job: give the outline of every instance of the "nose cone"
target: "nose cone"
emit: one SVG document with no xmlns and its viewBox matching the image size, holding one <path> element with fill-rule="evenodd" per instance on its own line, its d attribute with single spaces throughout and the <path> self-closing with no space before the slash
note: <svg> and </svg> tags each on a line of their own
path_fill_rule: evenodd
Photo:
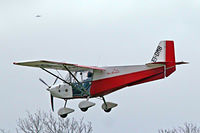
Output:
<svg viewBox="0 0 200 133">
<path fill-rule="evenodd" d="M 47 89 L 51 94 L 52 95 L 55 97 L 58 95 L 58 91 L 56 90 L 58 90 L 58 86 L 53 86 Z"/>
</svg>

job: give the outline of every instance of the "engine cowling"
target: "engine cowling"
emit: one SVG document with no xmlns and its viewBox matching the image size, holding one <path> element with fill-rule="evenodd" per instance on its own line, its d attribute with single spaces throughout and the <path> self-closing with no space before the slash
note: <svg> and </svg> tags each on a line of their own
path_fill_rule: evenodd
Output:
<svg viewBox="0 0 200 133">
<path fill-rule="evenodd" d="M 70 85 L 66 84 L 62 83 L 64 84 L 61 84 L 55 85 L 50 88 L 49 89 L 49 90 L 54 97 L 66 99 L 64 98 L 72 98 L 73 97 L 73 93 L 72 88 Z"/>
</svg>

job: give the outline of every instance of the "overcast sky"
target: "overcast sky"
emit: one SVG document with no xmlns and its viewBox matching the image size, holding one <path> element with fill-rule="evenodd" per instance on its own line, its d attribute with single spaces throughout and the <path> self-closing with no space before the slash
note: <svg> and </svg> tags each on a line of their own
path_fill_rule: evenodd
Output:
<svg viewBox="0 0 200 133">
<path fill-rule="evenodd" d="M 189 65 L 178 66 L 177 71 L 166 79 L 126 88 L 113 93 L 105 97 L 107 101 L 118 103 L 118 106 L 109 113 L 105 113 L 101 108 L 102 101 L 95 99 L 90 99 L 97 104 L 85 113 L 81 112 L 78 107 L 79 100 L 70 100 L 66 106 L 77 110 L 68 117 L 77 119 L 84 117 L 86 121 L 91 121 L 93 127 L 94 133 L 111 132 L 120 133 L 124 132 L 129 133 L 155 133 L 161 128 L 169 128 L 176 127 L 186 122 L 190 122 L 200 124 L 199 114 L 200 110 L 199 68 L 200 47 L 199 43 L 200 29 L 200 0 L 169 0 L 165 1 L 157 0 L 27 0 L 0 0 L 0 58 L 1 62 L 0 71 L 1 75 L 0 79 L 1 91 L 0 101 L 1 105 L 0 114 L 0 128 L 8 129 L 12 132 L 15 132 L 16 120 L 20 117 L 26 117 L 26 110 L 34 113 L 39 109 L 46 111 L 50 111 L 50 104 L 49 93 L 45 90 L 45 86 L 38 80 L 39 76 L 51 85 L 55 79 L 40 69 L 34 68 L 22 67 L 13 65 L 12 62 L 31 60 L 36 60 L 43 59 L 57 61 L 61 61 L 83 65 L 95 65 L 102 66 L 117 65 L 144 64 L 149 62 L 159 42 L 168 39 L 175 41 L 176 61 L 190 61 Z M 56 112 L 65 103 L 61 100 L 55 99 L 55 108 Z M 34 17 L 37 15 L 41 15 L 41 17 Z"/>
</svg>

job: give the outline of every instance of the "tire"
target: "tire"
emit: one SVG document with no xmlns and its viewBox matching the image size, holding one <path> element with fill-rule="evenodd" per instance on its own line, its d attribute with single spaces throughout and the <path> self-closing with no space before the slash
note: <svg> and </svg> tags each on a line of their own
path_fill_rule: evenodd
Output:
<svg viewBox="0 0 200 133">
<path fill-rule="evenodd" d="M 86 112 L 88 109 L 89 108 L 80 108 L 82 112 Z"/>
<path fill-rule="evenodd" d="M 108 113 L 109 112 L 111 111 L 111 107 L 110 109 L 105 109 L 104 111 Z"/>
<path fill-rule="evenodd" d="M 64 115 L 60 115 L 60 117 L 65 118 L 67 117 L 67 114 L 62 114 Z"/>
</svg>

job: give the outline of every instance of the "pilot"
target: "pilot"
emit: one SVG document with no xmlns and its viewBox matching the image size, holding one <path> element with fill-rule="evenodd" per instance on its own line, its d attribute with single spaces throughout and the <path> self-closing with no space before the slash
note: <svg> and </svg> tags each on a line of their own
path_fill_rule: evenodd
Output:
<svg viewBox="0 0 200 133">
<path fill-rule="evenodd" d="M 84 87 L 87 91 L 90 87 L 91 83 L 90 81 L 92 81 L 92 79 L 93 73 L 89 71 L 87 74 L 87 78 L 88 79 L 84 80 Z"/>
<path fill-rule="evenodd" d="M 89 71 L 87 74 L 88 79 L 91 78 L 92 78 L 93 74 L 93 73 Z"/>
</svg>

